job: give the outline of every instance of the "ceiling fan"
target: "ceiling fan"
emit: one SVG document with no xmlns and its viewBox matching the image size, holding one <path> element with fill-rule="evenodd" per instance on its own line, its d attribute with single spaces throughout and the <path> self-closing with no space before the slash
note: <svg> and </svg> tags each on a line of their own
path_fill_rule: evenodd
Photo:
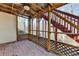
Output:
<svg viewBox="0 0 79 59">
<path fill-rule="evenodd" d="M 12 3 L 12 11 L 14 7 L 14 4 L 19 5 L 17 6 L 22 6 L 23 7 L 19 15 L 18 13 L 19 16 L 20 14 L 23 15 L 26 11 L 30 10 L 30 8 L 28 4 L 21 3 Z"/>
</svg>

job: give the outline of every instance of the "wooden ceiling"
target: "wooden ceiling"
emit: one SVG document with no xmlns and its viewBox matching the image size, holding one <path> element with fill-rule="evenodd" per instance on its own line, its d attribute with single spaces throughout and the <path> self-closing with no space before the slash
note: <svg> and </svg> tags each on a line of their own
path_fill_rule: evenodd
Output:
<svg viewBox="0 0 79 59">
<path fill-rule="evenodd" d="M 66 4 L 67 3 L 0 3 L 0 11 L 8 13 L 15 15 L 21 16 L 25 16 L 26 17 L 27 16 L 32 17 L 36 17 L 41 16 L 48 11 L 48 7 L 49 5 L 51 9 L 50 10 L 50 11 L 57 8 L 62 6 Z M 30 9 L 29 10 L 25 10 L 24 7 L 25 6 L 29 6 Z"/>
</svg>

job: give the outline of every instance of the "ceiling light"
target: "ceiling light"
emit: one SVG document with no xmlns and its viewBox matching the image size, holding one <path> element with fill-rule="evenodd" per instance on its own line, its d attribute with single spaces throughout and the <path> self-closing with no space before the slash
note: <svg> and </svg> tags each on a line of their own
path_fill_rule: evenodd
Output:
<svg viewBox="0 0 79 59">
<path fill-rule="evenodd" d="M 26 10 L 29 10 L 31 8 L 28 6 L 24 6 L 25 11 Z"/>
</svg>

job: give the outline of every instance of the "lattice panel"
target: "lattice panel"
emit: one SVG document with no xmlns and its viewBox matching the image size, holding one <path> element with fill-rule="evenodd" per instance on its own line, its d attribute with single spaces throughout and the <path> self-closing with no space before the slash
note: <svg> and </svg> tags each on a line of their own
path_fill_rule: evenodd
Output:
<svg viewBox="0 0 79 59">
<path fill-rule="evenodd" d="M 43 46 L 44 47 L 46 47 L 46 39 L 44 39 L 40 38 L 39 40 L 39 44 Z"/>
<path fill-rule="evenodd" d="M 30 34 L 30 39 L 34 42 L 35 42 L 40 45 L 44 47 L 46 47 L 46 40 L 48 40 L 41 37 L 37 38 L 37 36 L 33 35 L 32 37 Z M 38 43 L 37 41 L 38 38 Z"/>
<path fill-rule="evenodd" d="M 51 49 L 55 50 L 56 52 L 62 55 L 69 56 L 79 56 L 79 47 L 77 47 L 66 44 L 58 42 L 57 44 L 57 48 L 56 49 L 55 42 L 56 41 L 51 41 Z"/>
<path fill-rule="evenodd" d="M 32 41 L 36 42 L 37 37 L 36 36 L 32 36 Z"/>
<path fill-rule="evenodd" d="M 51 46 L 51 50 L 54 51 L 59 54 L 65 56 L 79 56 L 79 47 L 77 47 L 67 44 L 59 42 L 57 42 L 57 47 L 55 41 L 51 40 L 51 44 L 50 42 Z M 42 45 L 40 46 L 46 47 L 46 43 L 47 39 L 46 39 L 39 37 L 37 44 Z M 33 36 L 32 39 L 32 41 L 36 42 L 37 36 Z"/>
</svg>

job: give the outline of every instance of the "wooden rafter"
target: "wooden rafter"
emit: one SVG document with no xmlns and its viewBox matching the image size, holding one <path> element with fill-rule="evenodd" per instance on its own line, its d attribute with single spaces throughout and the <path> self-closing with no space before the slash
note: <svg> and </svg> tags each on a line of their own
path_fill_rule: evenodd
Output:
<svg viewBox="0 0 79 59">
<path fill-rule="evenodd" d="M 34 4 L 33 3 L 34 7 L 35 7 L 40 10 L 43 11 L 44 11 L 41 7 L 40 5 Z"/>
<path fill-rule="evenodd" d="M 6 12 L 8 12 L 12 14 L 17 15 L 17 12 L 14 12 L 8 9 L 1 6 L 0 5 L 0 10 L 2 10 Z"/>
<path fill-rule="evenodd" d="M 6 4 L 2 3 L 0 5 L 3 6 L 4 6 L 11 9 L 13 7 Z M 12 9 L 15 11 L 16 11 L 20 12 L 21 11 L 15 8 Z M 14 5 L 15 7 L 15 4 Z"/>
<path fill-rule="evenodd" d="M 50 11 L 52 11 L 52 10 L 62 6 L 66 4 L 67 3 L 53 3 L 48 5 L 51 5 L 51 7 Z M 40 10 L 40 15 L 42 15 L 47 12 L 48 12 L 48 8 L 49 7 L 45 8 L 41 11 Z M 36 18 L 38 14 L 39 13 L 35 13 Z M 37 6 L 40 7 L 41 9 L 41 6 Z"/>
<path fill-rule="evenodd" d="M 0 8 L 1 6 L 0 10 L 1 9 L 7 12 L 13 12 L 10 14 L 19 15 L 28 16 L 30 15 L 27 15 L 27 13 L 23 15 L 24 14 L 19 13 L 21 12 L 21 8 L 23 7 L 19 6 L 21 7 L 20 10 L 16 8 L 13 7 L 13 9 L 12 9 L 12 5 L 4 4 L 0 4 Z M 15 7 L 15 4 L 14 5 Z"/>
</svg>

